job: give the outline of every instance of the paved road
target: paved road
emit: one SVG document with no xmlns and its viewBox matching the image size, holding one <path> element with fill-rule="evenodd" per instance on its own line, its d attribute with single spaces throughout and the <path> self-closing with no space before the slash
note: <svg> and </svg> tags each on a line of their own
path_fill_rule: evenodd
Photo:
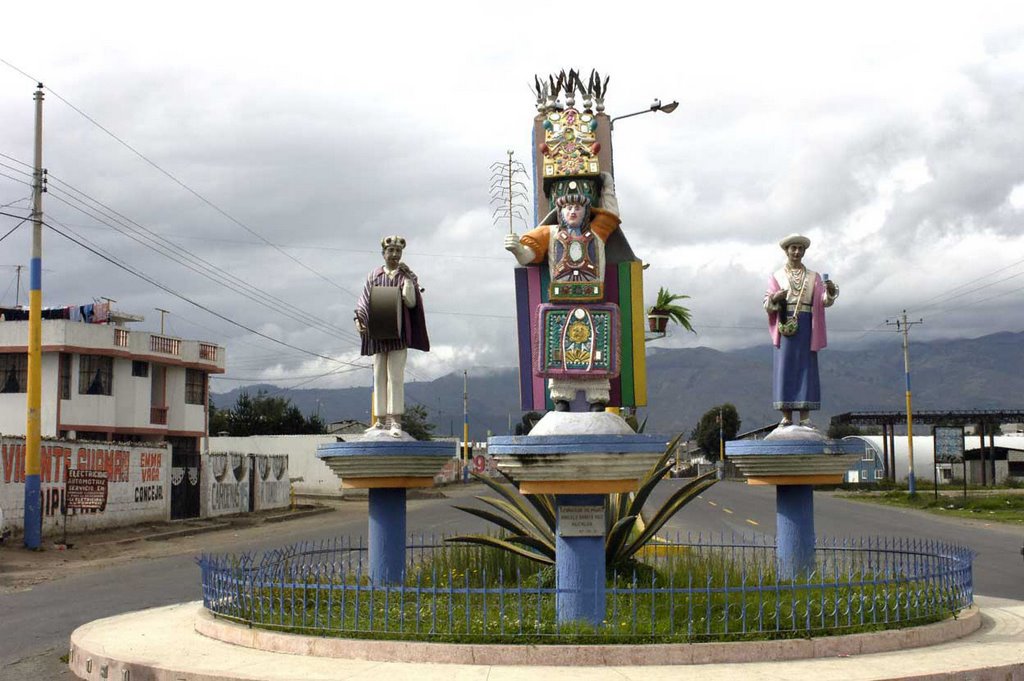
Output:
<svg viewBox="0 0 1024 681">
<path fill-rule="evenodd" d="M 366 532 L 366 505 L 352 502 L 336 513 L 233 532 L 222 532 L 173 541 L 182 543 L 180 555 L 134 562 L 37 585 L 30 590 L 0 596 L 0 617 L 4 633 L 0 638 L 0 679 L 72 679 L 60 657 L 66 653 L 70 632 L 84 622 L 124 612 L 201 598 L 194 556 L 200 552 L 261 550 L 307 539 L 317 540 L 342 535 L 356 535 Z M 1024 600 L 1024 565 L 1019 554 L 1023 532 L 1019 529 L 951 521 L 920 513 L 864 504 L 820 493 L 816 494 L 816 522 L 819 535 L 849 536 L 880 535 L 927 537 L 966 544 L 979 553 L 975 566 L 976 593 Z M 714 486 L 672 520 L 669 530 L 747 534 L 774 532 L 774 489 L 724 481 Z M 465 502 L 467 494 L 483 492 L 481 488 L 467 490 L 458 488 L 448 493 L 457 499 L 416 500 L 409 503 L 409 531 L 427 534 L 482 530 L 482 524 L 451 508 L 452 501 Z M 681 481 L 665 481 L 654 497 L 664 497 Z"/>
<path fill-rule="evenodd" d="M 910 537 L 938 540 L 968 546 L 977 553 L 974 564 L 974 586 L 976 594 L 1024 600 L 1024 561 L 1021 556 L 1024 528 L 980 521 L 945 518 L 921 511 L 883 506 L 839 497 L 831 493 L 815 492 L 815 530 L 818 537 L 850 538 L 879 536 Z M 678 514 L 669 525 L 669 529 L 683 532 L 707 530 L 747 535 L 763 533 L 773 537 L 775 530 L 775 487 L 753 486 L 735 481 L 723 481 L 713 486 Z M 660 484 L 653 497 L 655 501 L 668 495 L 681 481 L 671 480 Z"/>
</svg>

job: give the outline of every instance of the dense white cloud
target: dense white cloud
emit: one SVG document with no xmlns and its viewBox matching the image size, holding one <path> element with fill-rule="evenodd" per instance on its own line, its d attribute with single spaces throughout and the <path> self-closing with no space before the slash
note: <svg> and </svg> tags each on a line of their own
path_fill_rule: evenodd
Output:
<svg viewBox="0 0 1024 681">
<path fill-rule="evenodd" d="M 904 308 L 927 319 L 918 337 L 967 336 L 1022 327 L 1024 264 L 1024 13 L 1012 2 L 953 7 L 938 3 L 869 3 L 843 8 L 821 3 L 718 3 L 705 7 L 599 2 L 570 17 L 549 3 L 526 2 L 495 9 L 471 2 L 360 4 L 333 7 L 318 3 L 180 3 L 168 8 L 125 2 L 53 3 L 37 10 L 9 7 L 1 57 L 52 88 L 46 99 L 45 163 L 52 177 L 45 213 L 123 260 L 219 313 L 295 346 L 360 364 L 351 325 L 352 305 L 366 272 L 379 261 L 379 237 L 398 232 L 410 239 L 406 260 L 422 279 L 434 352 L 409 358 L 412 374 L 429 379 L 466 366 L 514 365 L 511 258 L 501 249 L 502 229 L 492 224 L 487 188 L 492 164 L 510 148 L 527 162 L 533 111 L 531 77 L 571 66 L 611 74 L 608 108 L 614 115 L 644 108 L 655 97 L 682 102 L 675 114 L 641 116 L 615 126 L 615 170 L 626 231 L 636 252 L 650 264 L 644 286 L 690 293 L 698 335 L 675 333 L 660 344 L 736 348 L 765 341 L 760 300 L 768 272 L 782 261 L 776 242 L 785 233 L 802 230 L 814 240 L 807 262 L 840 282 L 843 294 L 830 316 L 832 346 L 871 342 L 886 319 Z M 107 295 L 159 325 L 155 307 L 170 309 L 170 332 L 227 345 L 230 376 L 296 384 L 340 367 L 287 349 L 227 324 L 127 274 L 52 233 L 46 233 L 44 287 L 47 305 Z M 60 202 L 69 190 L 63 181 L 274 298 L 264 307 L 151 251 Z M 31 80 L 0 63 L 0 153 L 31 161 Z M 29 190 L 18 164 L 1 158 L 0 202 L 24 211 Z M 0 289 L 28 257 L 28 230 L 23 228 L 0 244 Z M 201 196 L 189 192 L 68 107 L 59 94 Z M 348 385 L 370 379 L 366 370 L 334 373 L 310 386 Z M 307 321 L 307 314 L 335 328 L 330 335 Z M 17 222 L 2 218 L 0 235 Z"/>
</svg>

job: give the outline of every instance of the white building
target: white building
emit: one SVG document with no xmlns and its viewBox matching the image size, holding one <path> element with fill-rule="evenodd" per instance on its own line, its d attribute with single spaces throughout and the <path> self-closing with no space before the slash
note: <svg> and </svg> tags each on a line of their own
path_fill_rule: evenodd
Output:
<svg viewBox="0 0 1024 681">
<path fill-rule="evenodd" d="M 992 481 L 1001 482 L 1009 478 L 1024 479 L 1024 437 L 1003 435 L 993 437 L 995 461 L 987 461 L 986 479 L 989 485 Z M 937 472 L 940 484 L 963 479 L 963 469 L 960 464 L 940 463 L 935 471 L 934 437 L 914 435 L 913 440 L 915 479 L 933 480 Z M 884 448 L 882 436 L 850 436 L 866 442 L 866 453 L 862 466 L 853 468 L 847 475 L 848 482 L 867 482 L 883 479 L 883 454 Z M 964 449 L 967 460 L 966 472 L 969 483 L 980 483 L 982 479 L 979 436 L 964 435 Z M 909 473 L 909 448 L 906 435 L 894 438 L 895 471 L 897 480 L 906 481 Z"/>
<path fill-rule="evenodd" d="M 215 344 L 130 329 L 117 322 L 135 318 L 111 315 L 115 324 L 82 322 L 68 319 L 43 319 L 42 328 L 41 436 L 45 438 L 104 441 L 167 441 L 175 454 L 199 454 L 201 438 L 206 434 L 209 374 L 225 372 L 225 349 Z M 27 353 L 28 321 L 0 321 L 0 432 L 11 436 L 26 433 Z"/>
</svg>

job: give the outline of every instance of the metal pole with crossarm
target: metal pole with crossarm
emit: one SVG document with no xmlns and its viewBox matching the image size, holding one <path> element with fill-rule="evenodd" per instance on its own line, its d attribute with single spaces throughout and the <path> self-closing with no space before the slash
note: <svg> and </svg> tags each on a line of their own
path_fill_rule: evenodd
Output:
<svg viewBox="0 0 1024 681">
<path fill-rule="evenodd" d="M 912 325 L 923 323 L 923 319 L 911 322 L 907 320 L 906 310 L 903 310 L 902 318 L 892 322 L 886 321 L 886 324 L 896 326 L 898 331 L 902 331 L 903 339 L 903 349 L 905 369 L 905 392 L 907 423 L 908 461 L 908 491 L 910 495 L 916 495 L 916 486 L 914 468 L 913 431 L 912 414 L 912 398 L 909 360 L 908 337 L 909 330 Z"/>
<path fill-rule="evenodd" d="M 30 549 L 40 549 L 41 540 L 40 439 L 41 433 L 40 419 L 41 407 L 41 305 L 42 301 L 41 282 L 42 232 L 42 194 L 44 190 L 44 171 L 42 167 L 42 116 L 43 86 L 40 82 L 35 93 L 35 133 L 34 156 L 33 207 L 32 213 L 33 229 L 30 271 L 27 409 L 24 504 L 24 546 Z"/>
</svg>

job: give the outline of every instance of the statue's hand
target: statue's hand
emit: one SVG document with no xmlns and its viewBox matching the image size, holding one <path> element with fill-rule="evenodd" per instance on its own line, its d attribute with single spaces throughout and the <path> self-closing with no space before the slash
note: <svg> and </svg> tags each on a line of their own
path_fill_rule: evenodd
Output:
<svg viewBox="0 0 1024 681">
<path fill-rule="evenodd" d="M 514 254 L 518 254 L 523 248 L 518 235 L 514 233 L 510 233 L 504 237 L 504 248 Z"/>
<path fill-rule="evenodd" d="M 838 286 L 831 280 L 825 281 L 825 287 L 827 292 L 830 297 L 835 297 L 838 291 Z"/>
<path fill-rule="evenodd" d="M 777 304 L 781 304 L 785 302 L 787 298 L 788 294 L 788 289 L 783 289 L 773 294 L 771 298 L 772 302 Z"/>
<path fill-rule="evenodd" d="M 367 331 L 366 325 L 358 318 L 354 318 L 354 323 L 359 334 L 362 335 L 366 335 Z"/>
<path fill-rule="evenodd" d="M 418 279 L 414 272 L 403 262 L 399 264 L 398 270 L 403 273 L 406 277 L 415 281 Z"/>
</svg>

